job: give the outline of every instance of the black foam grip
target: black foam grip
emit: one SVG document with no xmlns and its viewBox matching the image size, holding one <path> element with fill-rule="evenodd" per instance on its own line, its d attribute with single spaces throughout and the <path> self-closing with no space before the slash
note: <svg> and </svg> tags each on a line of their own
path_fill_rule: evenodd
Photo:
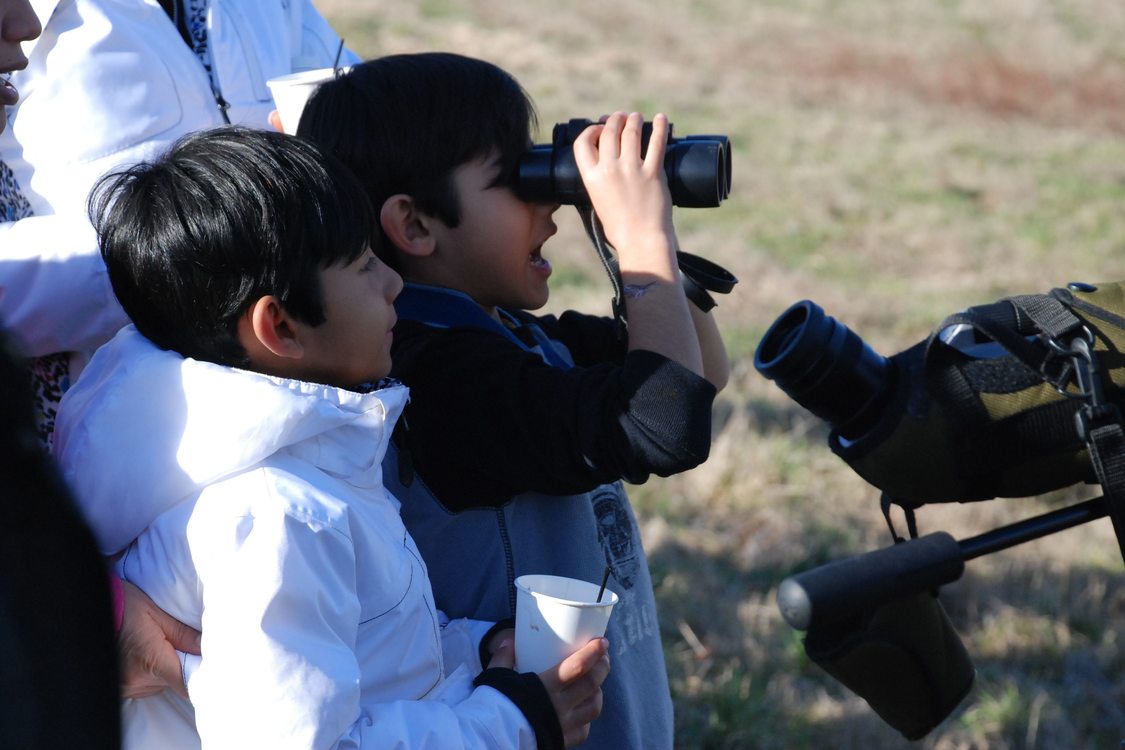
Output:
<svg viewBox="0 0 1125 750">
<path fill-rule="evenodd" d="M 935 588 L 958 579 L 964 571 L 964 561 L 958 542 L 947 532 L 937 532 L 885 548 L 829 563 L 785 579 L 778 590 L 778 605 L 785 620 L 794 628 L 803 630 L 863 614 L 878 606 L 902 597 Z"/>
</svg>

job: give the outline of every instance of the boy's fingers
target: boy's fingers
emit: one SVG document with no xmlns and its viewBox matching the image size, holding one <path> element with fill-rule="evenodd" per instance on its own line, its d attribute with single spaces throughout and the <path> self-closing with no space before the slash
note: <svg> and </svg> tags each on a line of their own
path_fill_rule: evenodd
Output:
<svg viewBox="0 0 1125 750">
<path fill-rule="evenodd" d="M 504 639 L 496 648 L 492 653 L 488 666 L 490 668 L 498 667 L 509 668 L 515 668 L 514 642 L 510 639 Z"/>
<path fill-rule="evenodd" d="M 570 708 L 565 724 L 567 728 L 564 732 L 564 742 L 569 747 L 579 744 L 588 737 L 590 724 L 600 716 L 603 708 L 603 694 L 600 688 L 596 688 L 592 694 L 574 705 Z"/>
<path fill-rule="evenodd" d="M 607 677 L 611 669 L 610 658 L 607 651 L 594 665 L 590 672 L 591 678 L 600 686 Z"/>
<path fill-rule="evenodd" d="M 620 112 L 616 112 L 607 119 L 599 140 L 599 153 L 606 157 L 617 158 L 621 152 L 621 135 L 625 122 L 625 115 Z"/>
<path fill-rule="evenodd" d="M 602 712 L 603 706 L 603 693 L 599 688 L 589 696 L 574 707 L 571 712 L 572 717 L 578 722 L 589 723 L 598 718 Z"/>
<path fill-rule="evenodd" d="M 608 642 L 604 637 L 592 640 L 560 664 L 558 668 L 558 678 L 563 683 L 571 682 L 588 673 L 598 674 L 599 669 L 599 663 L 605 656 L 605 672 L 608 673 Z"/>
<path fill-rule="evenodd" d="M 638 112 L 633 112 L 628 115 L 622 127 L 621 142 L 621 154 L 639 158 L 640 156 L 641 138 L 643 123 L 643 118 Z"/>
<path fill-rule="evenodd" d="M 597 145 L 604 126 L 600 124 L 592 124 L 576 137 L 572 147 L 573 152 L 577 166 L 581 169 L 587 169 L 595 164 L 598 150 Z"/>
<path fill-rule="evenodd" d="M 652 169 L 663 169 L 663 161 L 667 146 L 669 125 L 667 116 L 662 113 L 658 113 L 652 119 L 652 130 L 647 151 L 644 158 L 646 166 Z"/>
</svg>

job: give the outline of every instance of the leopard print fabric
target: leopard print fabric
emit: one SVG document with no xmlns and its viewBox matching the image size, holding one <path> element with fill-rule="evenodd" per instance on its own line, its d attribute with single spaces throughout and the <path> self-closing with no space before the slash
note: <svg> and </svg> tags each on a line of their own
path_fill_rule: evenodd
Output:
<svg viewBox="0 0 1125 750">
<path fill-rule="evenodd" d="M 211 80 L 213 90 L 217 87 L 212 66 L 207 31 L 207 17 L 209 0 L 188 0 L 185 4 L 186 8 L 188 32 L 191 38 L 191 46 Z"/>
<path fill-rule="evenodd" d="M 70 385 L 69 367 L 70 357 L 67 353 L 61 353 L 32 358 L 29 362 L 36 406 L 36 418 L 38 434 L 45 448 L 50 451 L 53 446 L 53 437 L 59 402 Z"/>
<path fill-rule="evenodd" d="M 0 160 L 0 221 L 7 222 L 14 221 L 31 215 L 31 210 L 29 202 L 19 189 L 18 183 L 12 171 L 4 162 Z"/>
<path fill-rule="evenodd" d="M 60 353 L 30 359 L 28 363 L 30 371 L 35 400 L 36 420 L 39 436 L 46 450 L 50 451 L 59 401 L 69 385 L 69 354 Z M 4 162 L 0 160 L 0 221 L 15 221 L 32 215 L 30 204 L 21 191 L 14 174 Z"/>
</svg>

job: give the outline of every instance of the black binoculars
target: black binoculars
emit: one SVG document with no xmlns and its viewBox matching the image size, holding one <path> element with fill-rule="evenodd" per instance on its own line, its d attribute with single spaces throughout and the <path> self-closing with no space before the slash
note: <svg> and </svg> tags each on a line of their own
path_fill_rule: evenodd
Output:
<svg viewBox="0 0 1125 750">
<path fill-rule="evenodd" d="M 670 123 L 664 164 L 673 205 L 696 208 L 716 207 L 729 196 L 731 185 L 731 155 L 729 139 L 726 135 L 690 135 L 680 138 L 673 137 Z M 551 144 L 535 144 L 520 161 L 515 191 L 526 201 L 569 205 L 589 205 L 589 199 L 574 159 L 573 148 L 574 139 L 594 121 L 587 119 L 572 119 L 568 122 L 555 124 Z M 653 126 L 646 121 L 642 133 L 642 149 L 647 149 Z"/>
</svg>

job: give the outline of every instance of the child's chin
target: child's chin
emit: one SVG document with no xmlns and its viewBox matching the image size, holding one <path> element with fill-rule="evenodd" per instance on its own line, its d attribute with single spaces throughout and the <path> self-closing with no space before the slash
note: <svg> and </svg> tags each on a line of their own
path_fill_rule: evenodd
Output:
<svg viewBox="0 0 1125 750">
<path fill-rule="evenodd" d="M 545 291 L 541 294 L 528 299 L 526 304 L 521 308 L 525 310 L 536 310 L 540 309 L 546 305 L 549 299 L 549 290 L 543 290 Z"/>
</svg>

